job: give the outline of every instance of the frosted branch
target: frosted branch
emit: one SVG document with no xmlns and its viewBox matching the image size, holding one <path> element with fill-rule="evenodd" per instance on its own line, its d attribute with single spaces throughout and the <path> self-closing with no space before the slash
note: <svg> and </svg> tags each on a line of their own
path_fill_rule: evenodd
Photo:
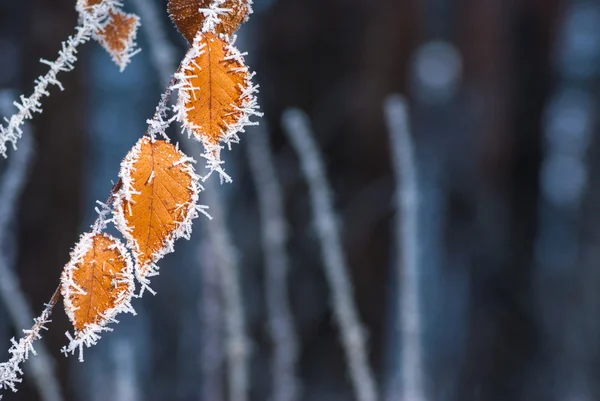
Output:
<svg viewBox="0 0 600 401">
<path fill-rule="evenodd" d="M 9 227 L 15 215 L 17 203 L 22 193 L 30 168 L 33 155 L 33 139 L 30 132 L 25 131 L 21 147 L 11 158 L 0 183 L 0 247 L 7 247 Z M 0 257 L 0 298 L 5 306 L 9 316 L 16 328 L 28 327 L 34 316 L 21 286 L 19 280 L 12 267 L 12 257 L 8 256 L 6 252 L 1 252 Z M 59 401 L 63 399 L 61 393 L 59 382 L 55 375 L 53 360 L 42 343 L 37 346 L 38 355 L 26 368 L 31 376 L 34 384 L 44 401 Z"/>
<path fill-rule="evenodd" d="M 65 89 L 57 78 L 59 72 L 69 72 L 74 70 L 77 59 L 77 51 L 78 47 L 89 40 L 94 32 L 99 29 L 106 18 L 110 9 L 119 3 L 114 0 L 105 0 L 93 7 L 90 13 L 82 13 L 80 24 L 75 28 L 76 33 L 63 42 L 58 58 L 54 61 L 50 61 L 41 59 L 40 62 L 49 66 L 48 72 L 36 79 L 33 93 L 28 97 L 21 95 L 19 101 L 15 101 L 14 106 L 19 110 L 9 118 L 4 119 L 6 125 L 0 125 L 0 154 L 6 158 L 7 146 L 9 142 L 15 150 L 16 144 L 23 134 L 22 126 L 25 121 L 33 118 L 34 113 L 42 113 L 42 98 L 50 96 L 49 87 L 53 85 L 58 87 L 61 91 Z"/>
<path fill-rule="evenodd" d="M 392 95 L 386 99 L 384 106 L 385 114 L 390 137 L 393 166 L 396 177 L 396 211 L 397 249 L 402 255 L 402 260 L 398 259 L 398 268 L 400 295 L 401 299 L 400 318 L 402 334 L 402 401 L 422 401 L 426 400 L 423 385 L 422 350 L 421 341 L 422 333 L 420 317 L 419 246 L 418 242 L 419 238 L 418 220 L 419 208 L 419 195 L 416 163 L 414 153 L 414 145 L 410 134 L 406 106 L 404 99 L 397 95 Z"/>
<path fill-rule="evenodd" d="M 262 125 L 250 133 L 247 137 L 247 151 L 249 163 L 256 188 L 260 213 L 262 245 L 265 259 L 265 274 L 266 300 L 269 332 L 273 343 L 273 357 L 271 369 L 273 392 L 271 401 L 294 401 L 298 399 L 298 380 L 296 372 L 296 367 L 298 356 L 298 341 L 289 304 L 288 277 L 290 262 L 285 248 L 288 237 L 284 209 L 284 201 L 278 181 L 268 141 L 268 134 Z"/>
<path fill-rule="evenodd" d="M 374 377 L 368 362 L 366 340 L 354 300 L 352 284 L 348 272 L 348 268 L 343 252 L 339 231 L 335 220 L 331 190 L 326 178 L 324 164 L 312 135 L 309 119 L 303 112 L 297 109 L 288 109 L 283 116 L 283 124 L 284 130 L 300 159 L 302 170 L 308 183 L 315 224 L 320 243 L 326 278 L 332 291 L 334 312 L 339 328 L 343 346 L 349 366 L 351 380 L 358 401 L 373 401 L 377 399 L 377 391 Z"/>
<path fill-rule="evenodd" d="M 17 342 L 14 338 L 11 339 L 12 345 L 9 351 L 11 357 L 8 362 L 0 363 L 0 390 L 9 389 L 16 393 L 16 387 L 22 380 L 19 376 L 23 374 L 21 365 L 29 358 L 30 354 L 36 355 L 38 354 L 33 345 L 34 341 L 41 338 L 41 334 L 42 330 L 47 330 L 46 324 L 51 322 L 50 318 L 53 307 L 56 305 L 60 295 L 59 288 L 57 288 L 52 298 L 40 316 L 34 319 L 34 324 L 32 328 L 27 330 L 23 330 L 24 336 Z"/>
</svg>

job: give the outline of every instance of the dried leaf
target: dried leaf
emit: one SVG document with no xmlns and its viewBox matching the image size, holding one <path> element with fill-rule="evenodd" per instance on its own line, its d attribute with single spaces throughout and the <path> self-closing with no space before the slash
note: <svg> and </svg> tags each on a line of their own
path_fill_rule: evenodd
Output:
<svg viewBox="0 0 600 401">
<path fill-rule="evenodd" d="M 243 58 L 237 49 L 213 33 L 205 33 L 196 38 L 193 46 L 184 60 L 180 71 L 176 76 L 180 83 L 178 106 L 181 121 L 186 129 L 193 134 L 206 145 L 218 145 L 220 141 L 228 141 L 231 136 L 242 130 L 245 125 L 251 124 L 249 117 L 256 113 L 257 104 L 253 94 L 256 89 L 250 82 L 252 76 L 245 65 Z"/>
<path fill-rule="evenodd" d="M 96 5 L 100 4 L 103 0 L 78 0 L 76 4 L 76 9 L 81 12 L 83 10 L 87 10 Z"/>
<path fill-rule="evenodd" d="M 136 260 L 135 273 L 142 284 L 148 284 L 147 276 L 156 274 L 154 263 L 167 253 L 173 251 L 173 242 L 180 237 L 189 237 L 192 219 L 197 216 L 196 204 L 199 191 L 198 178 L 194 172 L 191 159 L 187 157 L 173 145 L 163 140 L 153 140 L 147 137 L 142 137 L 123 161 L 119 175 L 124 183 L 115 205 L 115 217 L 116 225 L 126 238 Z"/>
<path fill-rule="evenodd" d="M 95 22 L 94 31 L 92 37 L 101 44 L 110 55 L 115 63 L 119 66 L 122 72 L 132 58 L 139 50 L 135 49 L 136 45 L 135 41 L 140 24 L 140 20 L 138 16 L 134 14 L 129 14 L 122 11 L 119 3 L 108 2 L 104 3 L 100 0 L 78 0 L 76 4 L 76 9 L 82 16 L 91 15 L 94 7 L 100 7 L 103 11 L 99 20 Z"/>
<path fill-rule="evenodd" d="M 132 311 L 130 301 L 134 291 L 133 269 L 130 256 L 122 243 L 110 235 L 97 233 L 89 233 L 83 235 L 71 254 L 71 259 L 63 271 L 61 279 L 61 291 L 64 298 L 65 309 L 76 331 L 76 337 L 81 339 L 81 335 L 87 335 L 86 331 L 97 332 L 103 327 L 114 319 L 119 312 Z"/>
<path fill-rule="evenodd" d="M 180 32 L 181 32 L 191 44 L 199 30 L 208 31 L 220 34 L 231 35 L 238 29 L 241 24 L 247 20 L 249 14 L 251 13 L 250 2 L 246 0 L 169 0 L 168 5 L 168 13 Z M 211 15 L 218 20 L 210 26 L 204 26 Z M 204 9 L 204 12 L 200 12 L 199 9 Z"/>
<path fill-rule="evenodd" d="M 140 23 L 139 17 L 134 14 L 130 14 L 114 9 L 109 12 L 107 21 L 103 27 L 102 31 L 97 33 L 97 39 L 111 56 L 114 62 L 123 70 L 129 62 L 131 58 L 137 51 L 134 50 L 136 44 L 135 41 Z"/>
</svg>

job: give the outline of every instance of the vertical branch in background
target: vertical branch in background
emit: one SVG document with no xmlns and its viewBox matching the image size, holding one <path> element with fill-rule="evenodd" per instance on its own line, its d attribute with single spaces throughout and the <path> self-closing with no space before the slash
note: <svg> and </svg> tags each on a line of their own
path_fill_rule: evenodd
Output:
<svg viewBox="0 0 600 401">
<path fill-rule="evenodd" d="M 21 288 L 18 276 L 13 269 L 14 262 L 12 252 L 7 251 L 8 243 L 14 248 L 14 238 L 9 238 L 9 227 L 15 216 L 18 202 L 24 188 L 33 158 L 33 139 L 30 132 L 25 130 L 19 151 L 11 157 L 0 183 L 0 247 L 4 248 L 0 253 L 0 298 L 6 309 L 14 327 L 18 330 L 29 326 L 34 316 L 27 299 Z M 58 401 L 63 400 L 59 383 L 55 373 L 54 361 L 42 343 L 36 346 L 37 355 L 26 368 L 30 373 L 34 383 L 43 401 Z M 9 370 L 4 370 L 7 366 L 0 365 L 0 379 Z"/>
<path fill-rule="evenodd" d="M 116 345 L 111 350 L 114 366 L 112 370 L 113 387 L 113 394 L 112 401 L 136 401 L 141 399 L 140 394 L 140 385 L 139 387 L 136 373 L 135 352 L 134 344 L 132 342 L 136 340 L 132 338 L 123 339 L 117 340 Z"/>
<path fill-rule="evenodd" d="M 284 130 L 297 154 L 300 159 L 301 167 L 308 184 L 315 224 L 321 247 L 325 275 L 332 293 L 334 311 L 347 361 L 349 366 L 351 380 L 357 400 L 362 401 L 374 401 L 378 398 L 374 376 L 369 365 L 367 347 L 364 331 L 360 320 L 354 298 L 352 285 L 343 251 L 341 240 L 335 218 L 332 193 L 326 178 L 325 168 L 312 134 L 309 119 L 300 109 L 288 109 L 283 116 L 283 124 Z"/>
<path fill-rule="evenodd" d="M 398 255 L 398 273 L 401 302 L 400 315 L 402 338 L 402 401 L 425 401 L 423 377 L 421 336 L 420 302 L 418 213 L 419 205 L 419 196 L 417 170 L 414 147 L 410 134 L 405 100 L 396 94 L 386 99 L 384 107 L 390 138 L 393 165 L 396 177 L 396 203 L 397 252 L 402 255 L 402 261 Z"/>
<path fill-rule="evenodd" d="M 143 21 L 142 28 L 146 36 L 151 59 L 159 75 L 161 86 L 168 87 L 171 76 L 177 67 L 176 56 L 176 51 L 174 47 L 168 39 L 167 31 L 160 16 L 161 13 L 154 0 L 131 0 L 136 8 L 141 19 Z"/>
<path fill-rule="evenodd" d="M 201 395 L 201 400 L 224 401 L 222 377 L 223 373 L 224 355 L 222 351 L 223 347 L 222 330 L 224 317 L 221 290 L 221 276 L 214 253 L 214 249 L 208 238 L 212 225 L 204 225 L 199 247 L 199 252 L 201 279 L 201 296 L 199 308 L 201 312 L 202 341 L 201 350 L 201 384 L 202 388 Z"/>
<path fill-rule="evenodd" d="M 248 397 L 248 365 L 249 353 L 244 314 L 238 261 L 235 248 L 232 242 L 227 228 L 222 200 L 217 194 L 218 188 L 213 179 L 206 182 L 208 188 L 203 194 L 205 201 L 209 206 L 212 219 L 210 229 L 206 231 L 213 248 L 221 280 L 221 292 L 223 296 L 226 334 L 226 343 L 228 367 L 228 396 L 230 401 L 246 401 Z"/>
<path fill-rule="evenodd" d="M 540 167 L 538 213 L 535 247 L 535 291 L 538 325 L 543 334 L 542 352 L 543 358 L 538 361 L 540 376 L 553 387 L 553 395 L 557 399 L 591 400 L 596 385 L 592 380 L 596 373 L 588 349 L 597 347 L 598 325 L 589 323 L 596 321 L 596 307 L 589 316 L 587 306 L 586 284 L 592 287 L 598 284 L 597 262 L 586 265 L 586 252 L 593 237 L 586 229 L 586 225 L 594 226 L 593 214 L 585 213 L 584 204 L 594 192 L 588 169 L 594 165 L 587 160 L 590 144 L 598 124 L 595 79 L 599 73 L 596 58 L 600 49 L 598 45 L 600 7 L 596 2 L 568 1 L 555 55 L 557 90 L 551 95 L 544 118 L 544 155 Z M 580 40 L 595 44 L 591 47 L 575 45 Z"/>
<path fill-rule="evenodd" d="M 273 390 L 271 401 L 294 401 L 298 399 L 298 381 L 296 373 L 296 366 L 298 355 L 298 341 L 289 304 L 288 277 L 290 262 L 285 248 L 288 238 L 285 217 L 283 196 L 278 181 L 268 141 L 268 135 L 263 123 L 247 136 L 247 151 L 248 159 L 256 189 L 260 213 L 262 245 L 265 259 L 265 276 L 266 298 L 269 331 L 273 345 L 273 357 L 271 365 L 271 374 Z"/>
</svg>

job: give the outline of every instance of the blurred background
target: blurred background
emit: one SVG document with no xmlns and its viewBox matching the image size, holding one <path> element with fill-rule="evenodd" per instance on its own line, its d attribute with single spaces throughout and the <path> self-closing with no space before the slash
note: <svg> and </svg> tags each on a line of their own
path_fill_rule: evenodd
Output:
<svg viewBox="0 0 600 401">
<path fill-rule="evenodd" d="M 209 186 L 222 210 L 239 269 L 250 354 L 250 400 L 271 400 L 273 346 L 267 325 L 265 258 L 260 238 L 257 192 L 248 162 L 245 139 L 260 130 L 268 135 L 282 192 L 289 237 L 289 300 L 298 342 L 299 401 L 355 400 L 332 309 L 331 293 L 324 274 L 307 188 L 297 157 L 282 129 L 281 115 L 289 107 L 301 108 L 310 118 L 334 196 L 334 204 L 360 316 L 368 335 L 369 357 L 381 400 L 401 400 L 402 342 L 400 328 L 398 267 L 403 250 L 396 245 L 395 184 L 389 134 L 384 117 L 384 99 L 395 92 L 407 97 L 420 194 L 418 247 L 423 386 L 426 401 L 576 401 L 600 400 L 600 142 L 598 119 L 600 84 L 600 0 L 255 0 L 254 14 L 239 32 L 238 43 L 260 86 L 261 127 L 248 129 L 226 158 L 233 184 Z M 71 247 L 95 218 L 95 201 L 106 199 L 124 156 L 143 133 L 168 79 L 152 56 L 144 28 L 137 37 L 142 51 L 122 74 L 96 42 L 85 44 L 74 72 L 59 75 L 66 91 L 51 88 L 52 95 L 28 127 L 34 139 L 29 173 L 0 248 L 19 281 L 28 303 L 37 317 L 57 286 Z M 43 341 L 53 362 L 64 400 L 131 401 L 227 401 L 227 373 L 221 333 L 225 317 L 214 246 L 210 238 L 211 222 L 202 217 L 196 220 L 191 240 L 176 243 L 177 251 L 160 262 L 161 274 L 152 281 L 157 294 L 133 302 L 139 316 L 128 315 L 94 347 L 86 351 L 84 364 L 60 354 L 70 324 L 59 304 Z M 0 88 L 5 96 L 31 93 L 34 79 L 48 70 L 38 59 L 53 59 L 78 21 L 73 0 L 0 0 Z M 165 1 L 148 0 L 158 11 L 159 22 L 165 26 L 176 64 L 188 46 L 168 18 Z M 7 360 L 10 338 L 22 330 L 0 302 L 0 360 Z M 17 393 L 5 393 L 5 400 L 40 400 L 40 394 L 27 374 Z M 123 0 L 126 8 L 137 13 L 140 1 Z M 15 109 L 4 101 L 1 116 L 10 116 Z M 0 160 L 0 175 L 9 168 L 6 160 Z"/>
</svg>

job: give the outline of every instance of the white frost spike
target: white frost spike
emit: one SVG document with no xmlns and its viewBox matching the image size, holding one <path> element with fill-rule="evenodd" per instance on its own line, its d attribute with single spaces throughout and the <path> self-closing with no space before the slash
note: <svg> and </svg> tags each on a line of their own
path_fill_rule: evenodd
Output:
<svg viewBox="0 0 600 401">
<path fill-rule="evenodd" d="M 119 323 L 115 318 L 119 313 L 129 313 L 136 314 L 131 304 L 131 299 L 135 289 L 135 282 L 133 274 L 133 264 L 126 248 L 120 241 L 107 234 L 100 234 L 112 242 L 114 246 L 127 265 L 114 279 L 119 283 L 126 284 L 125 288 L 119 295 L 115 302 L 115 306 L 106 310 L 97 324 L 89 324 L 81 331 L 75 330 L 75 334 L 65 333 L 69 341 L 68 345 L 60 350 L 66 355 L 79 351 L 79 360 L 83 362 L 83 347 L 91 347 L 101 338 L 100 333 L 113 330 L 106 326 L 110 323 Z M 84 233 L 71 253 L 69 262 L 65 267 L 61 279 L 61 291 L 66 312 L 71 322 L 75 324 L 75 312 L 77 308 L 72 302 L 74 294 L 85 294 L 84 290 L 74 281 L 74 273 L 78 268 L 93 245 L 93 239 L 98 233 Z"/>
<path fill-rule="evenodd" d="M 165 239 L 163 243 L 163 248 L 153 254 L 150 263 L 146 265 L 139 265 L 141 254 L 140 246 L 132 234 L 133 227 L 129 225 L 125 217 L 131 213 L 124 206 L 124 202 L 133 203 L 133 195 L 138 193 L 135 189 L 135 184 L 132 174 L 135 170 L 135 166 L 141 155 L 141 149 L 144 141 L 154 142 L 154 138 L 142 137 L 122 161 L 119 176 L 122 181 L 122 187 L 116 197 L 114 208 L 113 219 L 116 226 L 126 239 L 128 248 L 132 250 L 136 261 L 135 274 L 142 287 L 139 296 L 146 290 L 154 294 L 154 292 L 150 287 L 149 277 L 155 276 L 159 274 L 156 263 L 167 254 L 174 251 L 174 242 L 180 238 L 190 239 L 192 229 L 192 221 L 201 213 L 209 217 L 206 211 L 207 206 L 198 205 L 198 196 L 203 189 L 199 182 L 200 178 L 196 173 L 193 166 L 195 160 L 187 156 L 177 148 L 179 159 L 174 162 L 173 166 L 182 166 L 184 172 L 190 176 L 191 182 L 190 191 L 192 195 L 190 201 L 181 207 L 186 207 L 185 217 Z M 146 184 L 154 184 L 157 179 L 152 171 L 152 180 Z M 145 276 L 139 273 L 144 270 L 148 270 Z"/>
<path fill-rule="evenodd" d="M 185 106 L 195 95 L 194 91 L 199 89 L 194 87 L 187 73 L 198 68 L 194 61 L 206 51 L 206 46 L 203 42 L 204 32 L 199 32 L 196 36 L 193 44 L 182 62 L 179 70 L 174 76 L 176 83 L 172 88 L 178 90 L 178 101 L 174 109 L 178 120 L 189 137 L 193 137 L 202 143 L 204 150 L 202 157 L 206 159 L 206 166 L 208 173 L 202 177 L 203 182 L 214 172 L 218 173 L 222 182 L 231 182 L 230 176 L 225 172 L 220 155 L 223 146 L 212 141 L 205 135 L 198 136 L 197 132 L 202 132 L 203 128 L 190 121 L 188 117 L 190 109 Z M 244 56 L 234 45 L 236 37 L 232 35 L 231 40 L 224 35 L 218 36 L 226 42 L 226 59 L 234 60 L 243 66 L 245 74 L 244 84 L 240 88 L 242 92 L 241 96 L 242 102 L 240 106 L 234 104 L 230 106 L 241 113 L 238 119 L 235 123 L 228 126 L 221 132 L 220 141 L 230 149 L 232 144 L 240 142 L 238 133 L 244 132 L 246 126 L 257 125 L 257 121 L 250 121 L 253 116 L 261 117 L 262 113 L 258 111 L 259 107 L 256 96 L 259 86 L 252 83 L 255 73 L 250 73 L 245 64 Z"/>
<path fill-rule="evenodd" d="M 215 0 L 206 8 L 200 8 L 198 11 L 204 15 L 205 21 L 200 32 L 206 33 L 207 32 L 216 32 L 216 29 L 222 22 L 220 17 L 234 11 L 230 8 L 222 7 L 226 2 L 226 0 Z M 236 0 L 241 3 L 244 2 L 247 10 L 244 19 L 245 23 L 249 17 L 253 12 L 252 5 L 253 4 L 252 0 Z"/>
<path fill-rule="evenodd" d="M 221 22 L 220 16 L 225 15 L 232 10 L 228 8 L 221 7 L 225 2 L 225 0 L 214 0 L 209 6 L 208 8 L 200 8 L 198 11 L 204 15 L 205 21 L 201 30 L 203 32 L 215 32 L 216 28 Z"/>
</svg>

